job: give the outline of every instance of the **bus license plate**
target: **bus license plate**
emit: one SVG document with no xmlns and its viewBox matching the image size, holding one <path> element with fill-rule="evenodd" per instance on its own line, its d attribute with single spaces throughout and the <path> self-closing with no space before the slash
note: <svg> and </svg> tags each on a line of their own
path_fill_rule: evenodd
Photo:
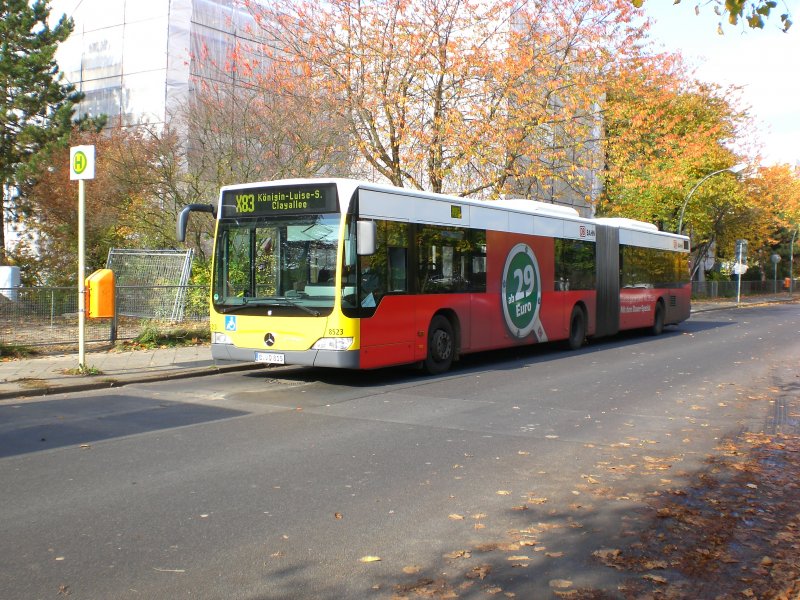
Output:
<svg viewBox="0 0 800 600">
<path fill-rule="evenodd" d="M 285 364 L 285 355 L 280 353 L 255 352 L 255 362 L 259 363 L 280 364 Z"/>
</svg>

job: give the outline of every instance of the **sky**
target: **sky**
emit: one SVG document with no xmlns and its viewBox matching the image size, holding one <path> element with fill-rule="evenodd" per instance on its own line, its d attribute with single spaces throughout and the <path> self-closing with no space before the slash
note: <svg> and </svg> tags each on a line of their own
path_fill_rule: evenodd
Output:
<svg viewBox="0 0 800 600">
<path fill-rule="evenodd" d="M 651 38 L 668 50 L 679 51 L 690 65 L 697 68 L 696 79 L 725 85 L 734 84 L 743 87 L 742 96 L 744 106 L 749 106 L 761 147 L 762 164 L 768 165 L 777 163 L 800 164 L 800 4 L 789 0 L 778 0 L 779 5 L 767 21 L 764 30 L 752 30 L 741 22 L 736 26 L 728 24 L 726 18 L 717 16 L 713 10 L 713 3 L 702 0 L 685 0 L 676 5 L 670 0 L 646 0 L 643 10 L 654 21 Z M 780 12 L 786 12 L 784 2 L 790 6 L 791 17 L 795 23 L 786 34 L 780 30 Z M 724 35 L 717 34 L 717 25 L 721 21 Z M 696 5 L 700 5 L 700 16 L 695 15 Z"/>
</svg>

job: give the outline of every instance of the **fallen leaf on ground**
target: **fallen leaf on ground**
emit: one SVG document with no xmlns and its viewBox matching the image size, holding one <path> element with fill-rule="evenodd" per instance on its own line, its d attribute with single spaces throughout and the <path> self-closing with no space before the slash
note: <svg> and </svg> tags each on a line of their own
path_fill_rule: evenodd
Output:
<svg viewBox="0 0 800 600">
<path fill-rule="evenodd" d="M 491 565 L 483 565 L 472 568 L 469 572 L 465 574 L 465 577 L 472 579 L 478 579 L 483 580 L 490 573 L 492 569 Z"/>
<path fill-rule="evenodd" d="M 457 550 L 450 553 L 444 555 L 444 557 L 450 559 L 467 558 L 471 558 L 471 552 L 464 550 Z"/>
<path fill-rule="evenodd" d="M 359 559 L 360 562 L 364 563 L 368 563 L 381 561 L 381 558 L 377 556 L 372 556 L 368 555 Z"/>
</svg>

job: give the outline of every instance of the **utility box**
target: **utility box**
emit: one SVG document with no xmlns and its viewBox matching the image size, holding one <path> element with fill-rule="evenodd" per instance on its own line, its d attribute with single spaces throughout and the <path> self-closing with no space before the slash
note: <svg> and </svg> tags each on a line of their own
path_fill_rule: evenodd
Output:
<svg viewBox="0 0 800 600">
<path fill-rule="evenodd" d="M 85 297 L 86 316 L 90 318 L 113 318 L 115 315 L 115 285 L 114 274 L 111 269 L 99 269 L 86 278 L 85 283 Z"/>
</svg>

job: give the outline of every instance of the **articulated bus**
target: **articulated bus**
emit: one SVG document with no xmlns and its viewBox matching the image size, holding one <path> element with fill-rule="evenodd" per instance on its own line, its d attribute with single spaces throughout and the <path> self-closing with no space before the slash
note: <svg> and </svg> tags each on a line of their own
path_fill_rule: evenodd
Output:
<svg viewBox="0 0 800 600">
<path fill-rule="evenodd" d="M 620 218 L 581 218 L 574 209 L 530 200 L 473 200 L 344 179 L 295 179 L 223 187 L 217 205 L 192 204 L 184 208 L 177 223 L 179 241 L 184 239 L 190 211 L 212 212 L 216 219 L 211 300 L 212 355 L 218 362 L 237 361 L 362 369 L 417 363 L 433 374 L 445 372 L 463 354 L 557 340 L 576 350 L 590 337 L 610 336 L 622 330 L 646 329 L 655 334 L 690 317 L 689 240 L 684 236 L 661 232 L 652 224 Z"/>
</svg>

